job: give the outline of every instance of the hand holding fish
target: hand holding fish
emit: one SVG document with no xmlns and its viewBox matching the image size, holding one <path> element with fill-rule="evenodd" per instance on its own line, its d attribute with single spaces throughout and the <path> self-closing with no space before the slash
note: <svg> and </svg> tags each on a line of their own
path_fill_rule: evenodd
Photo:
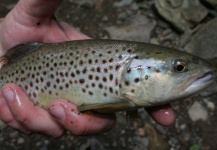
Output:
<svg viewBox="0 0 217 150">
<path fill-rule="evenodd" d="M 115 114 L 105 114 L 88 112 L 82 113 L 78 111 L 76 106 L 63 99 L 57 99 L 50 104 L 48 111 L 40 107 L 33 104 L 23 90 L 17 85 L 9 83 L 3 86 L 0 97 L 0 120 L 2 120 L 10 126 L 27 134 L 36 132 L 55 137 L 61 136 L 66 130 L 70 131 L 73 134 L 79 135 L 84 134 L 91 134 L 106 131 L 113 127 L 115 123 Z M 0 24 L 0 55 L 3 55 L 10 48 L 18 44 L 31 42 L 35 41 L 40 42 L 52 43 L 64 41 L 84 39 L 88 39 L 89 37 L 79 32 L 67 23 L 56 20 L 54 16 L 54 12 L 61 0 L 44 1 L 40 0 L 20 0 L 11 12 L 4 18 Z M 146 109 L 156 122 L 165 126 L 169 126 L 173 123 L 175 116 L 173 111 L 169 105 L 164 105 Z"/>
</svg>

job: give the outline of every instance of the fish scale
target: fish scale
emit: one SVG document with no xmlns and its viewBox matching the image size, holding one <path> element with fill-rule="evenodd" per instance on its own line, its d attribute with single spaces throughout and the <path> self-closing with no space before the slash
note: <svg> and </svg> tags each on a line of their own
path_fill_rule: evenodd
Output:
<svg viewBox="0 0 217 150">
<path fill-rule="evenodd" d="M 127 58 L 131 57 L 132 48 L 136 46 L 131 44 L 127 45 L 120 45 L 108 44 L 100 46 L 96 41 L 96 44 L 92 43 L 88 46 L 78 42 L 68 42 L 70 43 L 54 44 L 39 44 L 40 46 L 36 43 L 32 44 L 38 47 L 37 50 L 26 56 L 19 59 L 19 66 L 15 63 L 8 64 L 7 67 L 3 67 L 0 74 L 1 84 L 2 85 L 6 83 L 16 83 L 22 87 L 33 101 L 40 106 L 47 107 L 54 98 L 74 99 L 72 101 L 78 105 L 85 103 L 91 104 L 92 103 L 101 103 L 106 101 L 111 102 L 111 100 L 116 101 L 120 101 L 119 82 L 121 75 L 121 71 L 126 63 Z"/>
<path fill-rule="evenodd" d="M 78 106 L 78 110 L 82 111 L 91 110 L 101 112 L 110 112 L 124 110 L 129 110 L 158 105 L 185 98 L 194 94 L 209 86 L 214 80 L 214 67 L 207 61 L 203 59 L 181 51 L 170 48 L 140 42 L 108 40 L 82 40 L 78 41 L 71 41 L 51 44 L 39 43 L 21 44 L 9 50 L 4 56 L 0 58 L 0 62 L 3 66 L 0 70 L 0 87 L 7 83 L 15 83 L 21 86 L 26 92 L 34 103 L 42 107 L 47 108 L 54 98 L 62 98 L 70 101 Z M 0 120 L 0 128 L 6 127 Z"/>
</svg>

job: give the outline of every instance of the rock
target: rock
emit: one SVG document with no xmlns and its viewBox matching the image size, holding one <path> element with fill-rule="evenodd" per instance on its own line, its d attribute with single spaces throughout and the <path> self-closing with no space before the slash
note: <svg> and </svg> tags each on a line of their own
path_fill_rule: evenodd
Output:
<svg viewBox="0 0 217 150">
<path fill-rule="evenodd" d="M 145 129 L 143 128 L 139 128 L 136 130 L 136 134 L 140 136 L 144 136 L 145 134 Z"/>
<path fill-rule="evenodd" d="M 95 4 L 93 0 L 72 0 L 74 1 L 70 0 L 70 2 L 74 3 L 82 7 L 87 8 L 92 8 L 96 5 Z"/>
<path fill-rule="evenodd" d="M 169 145 L 167 141 L 162 137 L 162 135 L 157 132 L 150 124 L 146 123 L 144 129 L 145 127 L 145 130 L 147 133 L 149 137 L 149 139 L 148 150 L 167 150 L 169 149 Z"/>
<path fill-rule="evenodd" d="M 136 41 L 145 42 L 149 42 L 150 38 L 151 31 L 153 30 L 156 24 L 156 21 L 153 20 L 146 17 L 147 16 L 140 15 L 138 15 L 134 17 L 130 24 L 123 26 L 115 26 L 107 27 L 106 30 L 110 33 L 111 39 L 131 40 Z"/>
<path fill-rule="evenodd" d="M 201 120 L 206 121 L 208 117 L 208 113 L 207 111 L 199 102 L 195 101 L 191 107 L 189 108 L 188 113 L 190 117 L 191 120 L 195 122 L 196 121 Z"/>
<path fill-rule="evenodd" d="M 217 18 L 216 18 L 206 24 L 197 31 L 191 38 L 191 39 L 184 48 L 186 51 L 195 55 L 199 56 L 203 58 L 210 58 L 217 57 L 217 48 L 216 50 L 217 44 L 217 31 L 216 33 L 217 25 Z"/>
<path fill-rule="evenodd" d="M 117 1 L 114 3 L 114 7 L 121 7 L 128 6 L 132 4 L 133 0 L 120 0 L 122 1 Z"/>
<path fill-rule="evenodd" d="M 199 0 L 155 0 L 155 5 L 160 15 L 163 17 L 178 29 L 181 31 L 184 31 L 194 27 L 196 25 L 203 19 L 207 16 L 208 12 L 206 8 L 201 4 Z"/>
<path fill-rule="evenodd" d="M 23 144 L 25 141 L 25 139 L 21 137 L 20 136 L 17 140 L 17 144 Z"/>
<path fill-rule="evenodd" d="M 206 99 L 202 100 L 206 103 L 208 109 L 210 109 L 212 111 L 216 110 L 215 109 L 215 103 L 213 102 L 208 99 Z"/>
<path fill-rule="evenodd" d="M 85 144 L 81 144 L 83 145 L 77 149 L 80 150 L 88 150 L 86 149 L 91 150 L 104 150 L 103 145 L 100 143 L 101 142 L 94 138 L 90 138 L 92 139 L 88 139 L 88 140 Z"/>
<path fill-rule="evenodd" d="M 208 3 L 214 8 L 217 10 L 217 1 L 215 0 L 203 0 Z"/>
</svg>

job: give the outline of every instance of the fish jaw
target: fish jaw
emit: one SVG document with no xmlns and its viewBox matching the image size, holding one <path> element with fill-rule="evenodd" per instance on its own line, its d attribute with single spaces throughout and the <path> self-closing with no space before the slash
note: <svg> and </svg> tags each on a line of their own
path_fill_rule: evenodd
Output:
<svg viewBox="0 0 217 150">
<path fill-rule="evenodd" d="M 208 70 L 208 71 L 203 74 L 203 75 L 198 78 L 193 82 L 192 82 L 190 86 L 187 86 L 189 87 L 183 92 L 187 94 L 184 95 L 190 95 L 195 94 L 195 93 L 204 89 L 211 85 L 214 81 L 215 79 L 215 75 L 214 77 L 213 72 L 212 70 Z"/>
</svg>

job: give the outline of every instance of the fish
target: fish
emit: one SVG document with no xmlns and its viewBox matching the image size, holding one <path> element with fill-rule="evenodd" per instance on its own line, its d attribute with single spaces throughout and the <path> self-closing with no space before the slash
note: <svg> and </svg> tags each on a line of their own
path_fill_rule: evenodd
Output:
<svg viewBox="0 0 217 150">
<path fill-rule="evenodd" d="M 139 108 L 154 106 L 159 105 L 186 98 L 193 95 L 206 88 L 214 82 L 215 78 L 213 74 L 215 68 L 206 60 L 185 52 L 171 48 L 141 42 L 114 40 L 88 39 L 90 40 L 84 40 L 70 41 L 58 43 L 33 43 L 21 44 L 10 49 L 5 55 L 0 58 L 1 67 L 0 72 L 0 87 L 7 83 L 15 83 L 22 87 L 35 104 L 46 109 L 53 99 L 62 98 L 77 105 L 79 111 L 94 111 L 104 113 L 135 110 Z M 1 123 L 1 129 L 5 126 Z"/>
</svg>

